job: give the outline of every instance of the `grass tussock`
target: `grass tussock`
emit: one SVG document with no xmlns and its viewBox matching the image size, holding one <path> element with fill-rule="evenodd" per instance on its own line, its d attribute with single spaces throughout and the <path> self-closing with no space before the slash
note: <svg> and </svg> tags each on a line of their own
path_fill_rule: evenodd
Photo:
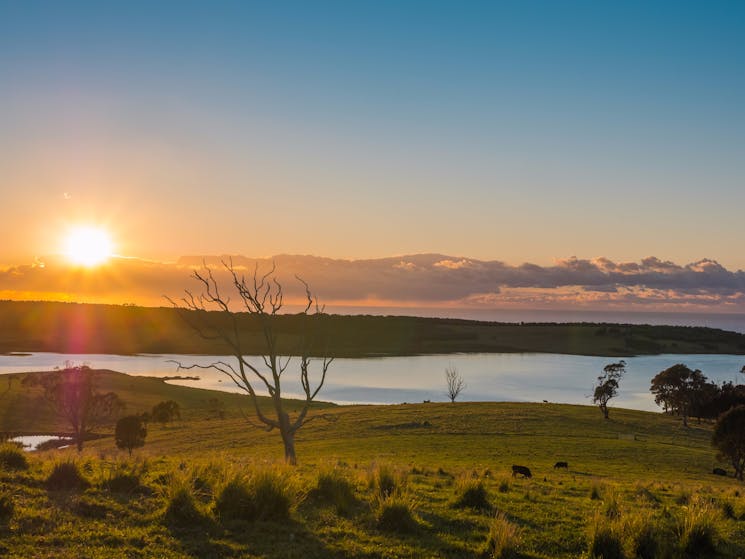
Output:
<svg viewBox="0 0 745 559">
<path fill-rule="evenodd" d="M 711 503 L 704 501 L 695 501 L 685 509 L 683 517 L 678 527 L 678 538 L 680 550 L 685 558 L 692 558 L 711 557 L 717 554 L 720 538 L 719 527 L 720 513 Z"/>
<path fill-rule="evenodd" d="M 163 488 L 165 494 L 166 506 L 163 516 L 166 523 L 174 527 L 185 529 L 203 524 L 206 519 L 206 515 L 195 495 L 193 483 L 190 477 L 180 472 L 174 472 L 169 478 L 168 482 Z"/>
<path fill-rule="evenodd" d="M 0 495 L 0 525 L 7 526 L 11 519 L 13 515 L 15 508 L 14 502 L 11 496 L 6 494 L 2 494 L 4 495 Z"/>
<path fill-rule="evenodd" d="M 377 504 L 376 516 L 377 526 L 382 531 L 399 533 L 404 534 L 412 534 L 418 531 L 420 526 L 414 514 L 414 508 L 412 500 L 403 495 L 397 494 L 379 498 Z"/>
<path fill-rule="evenodd" d="M 659 521 L 654 518 L 650 513 L 639 512 L 624 516 L 624 536 L 626 553 L 627 557 L 641 559 L 656 559 L 663 556 L 662 549 L 662 540 L 664 536 L 664 530 Z"/>
<path fill-rule="evenodd" d="M 350 514 L 358 502 L 355 493 L 355 488 L 348 478 L 339 470 L 334 468 L 321 472 L 318 476 L 315 488 L 312 493 L 318 499 L 335 507 L 337 514 L 344 515 Z"/>
<path fill-rule="evenodd" d="M 463 479 L 458 487 L 458 495 L 453 503 L 453 507 L 458 508 L 468 508 L 486 511 L 492 508 L 486 488 L 483 482 L 479 480 L 469 479 Z"/>
<path fill-rule="evenodd" d="M 247 476 L 234 476 L 222 489 L 217 496 L 214 507 L 215 515 L 224 523 L 243 522 L 261 520 L 278 522 L 289 519 L 293 501 L 289 486 L 287 477 L 281 473 L 270 469 L 264 469 Z"/>
<path fill-rule="evenodd" d="M 23 450 L 16 445 L 8 443 L 0 445 L 0 468 L 7 470 L 27 470 L 29 467 L 28 461 Z"/>
<path fill-rule="evenodd" d="M 368 484 L 371 490 L 375 492 L 378 497 L 383 499 L 401 494 L 406 485 L 404 476 L 387 464 L 377 464 L 372 467 L 368 474 Z"/>
<path fill-rule="evenodd" d="M 609 518 L 603 514 L 596 514 L 588 526 L 588 554 L 591 559 L 624 559 L 622 532 L 618 522 Z"/>
<path fill-rule="evenodd" d="M 46 480 L 46 487 L 52 491 L 81 491 L 87 489 L 91 484 L 81 471 L 81 468 L 77 462 L 73 461 L 64 461 L 55 464 Z"/>
<path fill-rule="evenodd" d="M 519 557 L 519 550 L 522 540 L 522 536 L 520 528 L 508 520 L 507 516 L 503 512 L 498 512 L 491 521 L 489 525 L 489 532 L 485 543 L 482 550 L 481 556 L 486 559 L 509 559 Z"/>
</svg>

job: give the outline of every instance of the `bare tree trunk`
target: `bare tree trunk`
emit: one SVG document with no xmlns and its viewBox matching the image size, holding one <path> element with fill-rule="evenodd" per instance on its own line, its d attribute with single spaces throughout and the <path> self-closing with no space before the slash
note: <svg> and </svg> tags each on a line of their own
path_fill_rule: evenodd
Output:
<svg viewBox="0 0 745 559">
<path fill-rule="evenodd" d="M 607 405 L 604 404 L 600 406 L 600 407 L 604 417 L 605 420 L 609 419 L 609 411 Z"/>
<path fill-rule="evenodd" d="M 295 451 L 294 434 L 292 431 L 287 433 L 282 433 L 282 437 L 284 445 L 285 457 L 285 461 L 288 465 L 295 466 L 297 462 Z"/>
</svg>

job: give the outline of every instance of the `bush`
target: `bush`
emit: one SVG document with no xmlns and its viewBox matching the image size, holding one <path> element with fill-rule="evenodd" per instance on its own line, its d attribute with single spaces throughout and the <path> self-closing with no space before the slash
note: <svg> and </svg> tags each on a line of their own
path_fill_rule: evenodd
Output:
<svg viewBox="0 0 745 559">
<path fill-rule="evenodd" d="M 377 524 L 380 529 L 385 531 L 408 534 L 418 531 L 419 525 L 413 514 L 411 503 L 400 495 L 392 495 L 381 499 L 378 501 L 377 520 Z"/>
<path fill-rule="evenodd" d="M 0 495 L 0 524 L 7 525 L 10 521 L 13 515 L 14 511 L 14 503 L 12 499 L 9 495 Z"/>
<path fill-rule="evenodd" d="M 335 507 L 338 514 L 344 515 L 349 514 L 356 504 L 357 500 L 354 493 L 354 487 L 346 477 L 337 470 L 333 469 L 319 474 L 314 494 L 322 500 L 331 504 Z"/>
<path fill-rule="evenodd" d="M 520 529 L 515 525 L 509 521 L 504 513 L 498 512 L 490 523 L 488 536 L 484 546 L 482 557 L 489 559 L 508 559 L 518 556 L 518 548 L 521 542 L 521 536 Z"/>
<path fill-rule="evenodd" d="M 215 514 L 224 522 L 265 520 L 276 521 L 287 520 L 290 516 L 290 512 L 292 501 L 282 477 L 275 472 L 266 470 L 254 474 L 248 480 L 238 477 L 233 478 L 223 489 L 218 496 L 215 505 Z"/>
<path fill-rule="evenodd" d="M 68 461 L 57 463 L 48 477 L 46 481 L 47 489 L 55 491 L 65 491 L 84 490 L 90 486 L 90 482 L 84 478 L 75 462 Z"/>
<path fill-rule="evenodd" d="M 482 510 L 490 510 L 492 507 L 489 501 L 487 492 L 482 481 L 467 480 L 461 484 L 460 495 L 452 505 L 456 508 L 470 508 Z"/>
<path fill-rule="evenodd" d="M 10 444 L 3 444 L 0 448 L 0 467 L 7 470 L 27 470 L 29 466 L 28 462 L 23 450 L 16 445 Z"/>
</svg>

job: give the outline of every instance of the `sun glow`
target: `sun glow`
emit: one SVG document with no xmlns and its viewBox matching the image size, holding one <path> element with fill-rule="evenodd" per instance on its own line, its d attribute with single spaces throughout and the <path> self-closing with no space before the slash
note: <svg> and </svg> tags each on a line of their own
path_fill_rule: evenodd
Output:
<svg viewBox="0 0 745 559">
<path fill-rule="evenodd" d="M 89 226 L 81 226 L 71 229 L 67 235 L 64 245 L 64 254 L 71 263 L 88 267 L 92 267 L 103 263 L 112 256 L 113 244 L 109 235 L 106 231 L 100 228 Z"/>
</svg>

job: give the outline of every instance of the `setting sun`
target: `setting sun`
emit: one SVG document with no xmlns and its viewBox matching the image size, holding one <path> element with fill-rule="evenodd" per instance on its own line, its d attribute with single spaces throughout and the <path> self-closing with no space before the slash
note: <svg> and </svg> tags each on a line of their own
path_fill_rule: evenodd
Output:
<svg viewBox="0 0 745 559">
<path fill-rule="evenodd" d="M 66 256 L 72 263 L 88 267 L 95 266 L 104 262 L 112 255 L 113 244 L 108 233 L 100 228 L 88 226 L 81 226 L 70 230 L 65 240 L 64 248 L 64 252 Z"/>
</svg>

